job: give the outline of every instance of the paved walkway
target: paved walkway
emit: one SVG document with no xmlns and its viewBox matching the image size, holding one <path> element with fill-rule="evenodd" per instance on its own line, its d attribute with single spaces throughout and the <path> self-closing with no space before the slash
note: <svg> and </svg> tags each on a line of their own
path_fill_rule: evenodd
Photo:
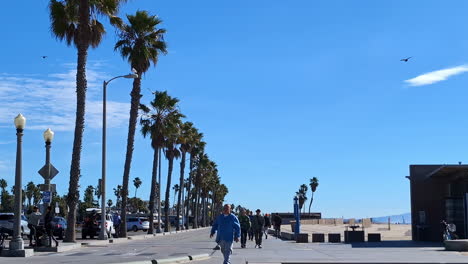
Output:
<svg viewBox="0 0 468 264">
<path fill-rule="evenodd" d="M 445 252 L 440 244 L 418 244 L 408 241 L 392 241 L 377 243 L 347 244 L 312 243 L 300 244 L 290 241 L 283 241 L 270 236 L 263 243 L 263 249 L 254 249 L 254 242 L 248 241 L 246 249 L 241 249 L 239 243 L 235 244 L 232 260 L 232 264 L 257 263 L 280 263 L 285 262 L 320 263 L 342 263 L 346 262 L 363 263 L 390 263 L 394 262 L 415 263 L 468 263 L 468 256 L 457 252 Z M 154 237 L 149 239 L 131 240 L 115 244 L 96 245 L 86 248 L 82 248 L 62 253 L 38 253 L 33 257 L 27 259 L 15 258 L 0 258 L 0 263 L 28 263 L 41 264 L 68 263 L 72 264 L 77 263 L 84 264 L 125 263 L 129 262 L 168 258 L 207 253 L 211 255 L 210 259 L 191 262 L 199 264 L 222 264 L 222 257 L 220 251 L 212 251 L 215 244 L 213 240 L 209 238 L 209 229 L 202 229 L 193 231 Z"/>
</svg>

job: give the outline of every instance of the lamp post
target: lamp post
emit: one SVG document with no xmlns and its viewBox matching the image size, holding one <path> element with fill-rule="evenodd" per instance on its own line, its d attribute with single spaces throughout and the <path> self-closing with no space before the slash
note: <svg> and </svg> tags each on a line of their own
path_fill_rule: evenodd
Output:
<svg viewBox="0 0 468 264">
<path fill-rule="evenodd" d="M 295 196 L 294 199 L 294 213 L 296 222 L 295 226 L 295 230 L 294 230 L 296 237 L 300 232 L 300 211 L 298 201 L 299 200 L 297 196 Z"/>
<path fill-rule="evenodd" d="M 14 119 L 14 123 L 17 131 L 17 146 L 16 159 L 15 182 L 14 212 L 13 235 L 12 239 L 9 245 L 11 250 L 24 250 L 24 242 L 21 235 L 21 220 L 22 198 L 22 142 L 23 130 L 26 123 L 26 119 L 21 113 Z"/>
<path fill-rule="evenodd" d="M 124 78 L 133 79 L 138 78 L 138 75 L 135 73 L 132 74 L 122 75 L 113 78 L 106 82 L 105 80 L 103 83 L 103 115 L 102 148 L 102 168 L 101 191 L 101 230 L 99 236 L 99 240 L 108 240 L 106 225 L 106 190 L 105 192 L 106 184 L 106 93 L 107 85 L 113 80 L 119 78 Z"/>
<path fill-rule="evenodd" d="M 44 184 L 48 187 L 50 188 L 51 174 L 50 152 L 51 144 L 54 137 L 54 132 L 49 128 L 44 132 L 43 136 L 45 141 L 46 153 L 46 159 L 47 177 L 44 178 Z M 44 204 L 46 208 L 50 205 L 50 202 L 49 202 L 44 203 Z"/>
</svg>

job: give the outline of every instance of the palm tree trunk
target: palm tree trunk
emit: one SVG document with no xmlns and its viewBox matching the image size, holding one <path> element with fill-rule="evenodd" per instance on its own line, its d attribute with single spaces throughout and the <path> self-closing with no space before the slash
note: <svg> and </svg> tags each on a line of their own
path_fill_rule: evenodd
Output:
<svg viewBox="0 0 468 264">
<path fill-rule="evenodd" d="M 127 141 L 127 146 L 125 162 L 124 169 L 122 189 L 122 197 L 121 220 L 121 237 L 127 237 L 127 223 L 126 210 L 128 198 L 128 188 L 130 172 L 131 165 L 134 147 L 134 141 L 139 107 L 141 95 L 140 93 L 141 89 L 141 72 L 137 72 L 139 77 L 134 79 L 133 84 L 133 88 L 131 92 L 131 103 L 128 134 Z"/>
<path fill-rule="evenodd" d="M 176 212 L 176 219 L 179 217 L 180 213 L 182 198 L 182 191 L 183 193 L 185 189 L 184 186 L 184 172 L 185 166 L 186 152 L 184 151 L 182 151 L 180 166 L 180 180 L 179 184 L 180 188 L 178 198 L 178 200 Z M 179 221 L 177 221 L 176 226 L 176 230 L 178 231 L 180 230 Z"/>
<path fill-rule="evenodd" d="M 153 234 L 154 232 L 154 215 L 155 211 L 156 195 L 157 172 L 158 162 L 159 157 L 158 154 L 159 153 L 158 148 L 155 148 L 154 151 L 153 164 L 152 173 L 152 177 L 150 195 L 149 207 L 150 213 L 149 220 L 150 226 L 149 224 L 148 234 Z"/>
<path fill-rule="evenodd" d="M 309 206 L 309 211 L 308 209 L 309 215 L 310 216 L 311 205 L 312 205 L 313 200 L 314 192 L 312 192 L 311 200 Z"/>
<path fill-rule="evenodd" d="M 65 236 L 64 242 L 76 242 L 76 236 L 75 232 L 76 222 L 76 212 L 79 195 L 79 179 L 81 175 L 80 166 L 82 143 L 84 129 L 86 93 L 87 87 L 86 72 L 87 52 L 89 45 L 88 43 L 89 31 L 87 26 L 90 19 L 89 0 L 80 0 L 79 15 L 78 36 L 79 38 L 77 48 L 77 63 L 76 84 L 77 104 L 74 137 L 70 174 L 69 188 L 67 198 L 67 203 L 69 207 L 69 211 L 67 219 L 68 225 Z"/>
<path fill-rule="evenodd" d="M 169 212 L 170 202 L 169 198 L 170 194 L 171 183 L 171 179 L 173 167 L 173 162 L 174 158 L 172 153 L 170 153 L 166 156 L 168 156 L 168 173 L 166 190 L 165 197 L 165 205 L 164 210 L 166 223 L 165 226 L 165 232 L 169 232 L 170 230 Z"/>
<path fill-rule="evenodd" d="M 194 209 L 194 213 L 193 226 L 194 228 L 198 228 L 198 213 L 199 205 L 199 180 L 200 174 L 198 170 L 196 173 L 194 185 L 195 186 Z"/>
<path fill-rule="evenodd" d="M 190 211 L 193 213 L 193 210 L 191 211 L 191 199 L 193 197 L 190 197 L 192 181 L 193 179 L 193 172 L 194 160 L 194 156 L 191 152 L 190 155 L 189 170 L 189 177 L 187 189 L 187 214 L 186 212 L 187 220 L 187 227 L 189 230 L 189 217 L 190 219 L 189 211 Z"/>
</svg>

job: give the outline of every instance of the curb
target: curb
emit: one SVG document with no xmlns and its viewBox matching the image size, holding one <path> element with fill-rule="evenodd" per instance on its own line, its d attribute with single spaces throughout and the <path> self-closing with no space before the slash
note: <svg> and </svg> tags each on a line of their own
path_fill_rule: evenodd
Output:
<svg viewBox="0 0 468 264">
<path fill-rule="evenodd" d="M 156 260 L 152 260 L 152 264 L 161 264 L 176 263 L 189 262 L 190 260 L 189 256 L 185 256 L 183 257 L 179 257 L 171 258 Z"/>
<path fill-rule="evenodd" d="M 208 254 L 199 254 L 195 255 L 190 255 L 188 256 L 190 260 L 190 261 L 201 260 L 209 259 L 210 257 L 210 255 Z"/>
</svg>

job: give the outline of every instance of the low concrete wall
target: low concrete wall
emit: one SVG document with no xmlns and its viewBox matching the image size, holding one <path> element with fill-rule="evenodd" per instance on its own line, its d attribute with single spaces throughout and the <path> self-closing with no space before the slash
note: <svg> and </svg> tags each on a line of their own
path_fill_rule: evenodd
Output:
<svg viewBox="0 0 468 264">
<path fill-rule="evenodd" d="M 305 220 L 301 220 L 301 224 L 304 225 L 318 225 L 316 224 L 323 225 L 342 225 L 343 223 L 343 219 L 341 218 L 332 218 L 330 219 L 315 219 Z"/>
</svg>

